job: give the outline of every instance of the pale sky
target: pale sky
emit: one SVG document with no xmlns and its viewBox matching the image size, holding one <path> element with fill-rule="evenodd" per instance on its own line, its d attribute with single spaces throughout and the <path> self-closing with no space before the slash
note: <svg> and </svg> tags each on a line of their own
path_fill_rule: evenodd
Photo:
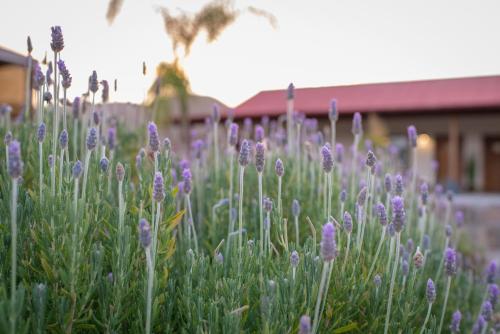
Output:
<svg viewBox="0 0 500 334">
<path fill-rule="evenodd" d="M 262 18 L 245 13 L 212 44 L 207 44 L 203 35 L 193 45 L 191 54 L 184 64 L 194 93 L 215 97 L 230 106 L 235 106 L 262 90 L 273 89 L 285 89 L 289 82 L 302 87 L 500 74 L 500 1 L 456 0 L 367 1 L 345 0 L 258 0 L 250 1 L 236 0 L 236 7 L 242 9 L 250 5 L 269 11 L 277 17 L 279 27 L 275 30 Z M 170 42 L 164 30 L 162 17 L 155 9 L 161 5 L 173 10 L 177 8 L 193 11 L 201 7 L 206 1 L 182 0 L 126 0 L 120 14 L 111 27 L 105 20 L 108 0 L 0 0 L 0 45 L 25 53 L 27 34 L 32 36 L 35 57 L 41 60 L 45 51 L 50 51 L 50 26 L 58 25 L 62 27 L 66 46 L 61 55 L 73 76 L 73 84 L 68 95 L 73 96 L 86 91 L 87 79 L 94 68 L 100 79 L 118 79 L 119 91 L 111 96 L 112 101 L 142 101 L 146 87 L 152 82 L 155 67 L 161 60 L 172 60 Z M 148 64 L 148 78 L 142 78 L 142 60 Z"/>
</svg>

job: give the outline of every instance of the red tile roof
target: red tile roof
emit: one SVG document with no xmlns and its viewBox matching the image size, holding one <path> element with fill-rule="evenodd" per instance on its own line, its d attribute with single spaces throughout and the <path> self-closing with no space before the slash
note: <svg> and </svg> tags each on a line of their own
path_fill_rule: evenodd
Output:
<svg viewBox="0 0 500 334">
<path fill-rule="evenodd" d="M 498 76 L 474 77 L 464 78 L 369 84 L 308 88 L 295 88 L 295 109 L 306 114 L 312 115 L 325 114 L 332 98 L 337 98 L 339 112 L 348 114 L 356 112 L 407 112 L 455 110 L 461 110 L 475 108 L 500 108 L 500 75 Z M 235 117 L 259 117 L 264 115 L 275 116 L 286 112 L 286 89 L 282 90 L 263 91 L 244 102 L 235 108 Z"/>
</svg>

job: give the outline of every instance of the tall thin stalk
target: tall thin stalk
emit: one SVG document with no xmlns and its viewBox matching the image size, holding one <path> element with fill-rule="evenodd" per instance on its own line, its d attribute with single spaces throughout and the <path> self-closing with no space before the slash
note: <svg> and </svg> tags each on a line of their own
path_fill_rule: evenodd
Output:
<svg viewBox="0 0 500 334">
<path fill-rule="evenodd" d="M 260 241 L 260 252 L 261 256 L 263 256 L 264 250 L 264 244 L 263 246 L 264 240 L 264 234 L 263 213 L 263 199 L 262 178 L 262 173 L 260 172 L 259 171 L 258 176 L 259 206 L 259 221 Z"/>
<path fill-rule="evenodd" d="M 429 303 L 428 306 L 427 313 L 423 324 L 421 329 L 420 334 L 423 334 L 425 330 L 426 326 L 427 323 L 430 317 L 432 307 L 433 303 Z"/>
<path fill-rule="evenodd" d="M 240 165 L 239 172 L 239 212 L 238 210 L 239 218 L 239 226 L 238 237 L 239 253 L 240 255 L 242 251 L 243 233 L 243 197 L 244 177 L 244 173 L 245 167 Z"/>
<path fill-rule="evenodd" d="M 442 328 L 446 311 L 449 294 L 451 283 L 452 276 L 450 274 L 447 278 L 447 280 L 445 294 L 441 316 L 439 325 L 437 333 L 441 333 Z"/>
<path fill-rule="evenodd" d="M 396 232 L 396 253 L 394 261 L 392 274 L 391 277 L 390 288 L 389 292 L 387 310 L 386 314 L 384 330 L 384 334 L 388 334 L 389 325 L 391 310 L 393 296 L 394 286 L 396 278 L 397 269 L 398 269 L 400 250 L 400 244 L 401 234 L 400 232 Z"/>
<path fill-rule="evenodd" d="M 16 332 L 17 304 L 16 297 L 16 293 L 17 265 L 17 208 L 18 186 L 18 178 L 12 178 L 12 184 L 11 207 L 11 268 L 11 290 L 10 313 L 10 330 L 11 334 L 15 334 Z"/>
</svg>

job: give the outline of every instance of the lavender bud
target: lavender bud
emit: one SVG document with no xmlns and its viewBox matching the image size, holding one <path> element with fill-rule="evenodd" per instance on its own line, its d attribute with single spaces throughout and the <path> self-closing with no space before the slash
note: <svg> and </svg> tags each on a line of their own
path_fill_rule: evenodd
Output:
<svg viewBox="0 0 500 334">
<path fill-rule="evenodd" d="M 78 119 L 80 110 L 80 97 L 75 97 L 72 104 L 72 111 L 73 117 L 74 119 Z"/>
<path fill-rule="evenodd" d="M 457 228 L 461 228 L 464 224 L 464 215 L 463 211 L 460 211 L 460 210 L 455 213 L 455 220 Z"/>
<path fill-rule="evenodd" d="M 392 181 L 391 176 L 390 174 L 386 174 L 384 180 L 385 191 L 388 193 L 390 193 L 392 189 Z"/>
<path fill-rule="evenodd" d="M 41 89 L 45 82 L 45 78 L 41 68 L 39 64 L 37 63 L 36 62 L 33 66 L 33 88 L 38 91 Z"/>
<path fill-rule="evenodd" d="M 366 161 L 366 166 L 372 168 L 374 167 L 377 160 L 374 153 L 370 150 L 369 152 L 368 150 Z"/>
<path fill-rule="evenodd" d="M 9 158 L 8 169 L 9 175 L 14 179 L 18 179 L 22 175 L 24 166 L 23 162 L 21 158 L 21 150 L 20 143 L 16 140 L 12 140 L 8 146 L 8 154 Z"/>
<path fill-rule="evenodd" d="M 417 132 L 415 126 L 411 125 L 410 125 L 407 130 L 408 132 L 408 137 L 410 145 L 414 148 L 417 146 Z"/>
<path fill-rule="evenodd" d="M 108 129 L 108 139 L 107 143 L 110 150 L 114 150 L 116 143 L 116 128 L 112 127 Z"/>
<path fill-rule="evenodd" d="M 184 187 L 184 193 L 189 195 L 191 193 L 192 187 L 192 176 L 191 172 L 189 168 L 187 168 L 183 170 L 182 175 Z"/>
<path fill-rule="evenodd" d="M 155 123 L 151 122 L 148 125 L 149 142 L 150 150 L 154 152 L 158 152 L 160 144 L 159 140 L 158 131 Z"/>
<path fill-rule="evenodd" d="M 335 148 L 336 150 L 336 160 L 339 164 L 342 163 L 344 155 L 344 145 L 340 143 L 337 143 Z"/>
<path fill-rule="evenodd" d="M 353 117 L 352 129 L 352 133 L 355 135 L 361 135 L 362 133 L 362 118 L 360 113 L 358 112 L 356 112 Z"/>
<path fill-rule="evenodd" d="M 428 199 L 428 187 L 427 183 L 422 183 L 422 185 L 420 187 L 421 197 L 422 205 L 427 205 Z"/>
<path fill-rule="evenodd" d="M 497 265 L 496 261 L 491 261 L 486 271 L 486 280 L 488 284 L 494 284 L 497 276 Z"/>
<path fill-rule="evenodd" d="M 264 152 L 265 154 L 265 148 L 263 144 L 259 142 L 258 142 L 255 147 L 256 152 L 255 157 L 255 163 L 256 169 L 258 173 L 262 173 L 264 169 L 265 161 Z"/>
<path fill-rule="evenodd" d="M 264 129 L 261 125 L 257 125 L 255 128 L 254 132 L 255 141 L 258 142 L 262 142 L 264 139 L 264 133 L 265 133 Z"/>
<path fill-rule="evenodd" d="M 487 300 L 482 305 L 481 311 L 481 315 L 483 316 L 486 321 L 490 321 L 493 313 L 493 310 L 491 302 Z"/>
<path fill-rule="evenodd" d="M 46 73 L 46 81 L 48 86 L 50 86 L 52 85 L 52 81 L 51 76 L 53 72 L 52 63 L 53 62 L 49 62 L 48 65 L 48 67 Z"/>
<path fill-rule="evenodd" d="M 334 225 L 330 221 L 323 226 L 322 232 L 321 251 L 322 258 L 325 262 L 329 262 L 333 260 L 336 254 L 335 231 Z"/>
<path fill-rule="evenodd" d="M 500 292 L 499 288 L 497 284 L 490 284 L 488 290 L 488 296 L 489 300 L 492 305 L 492 306 L 494 309 L 498 301 L 498 299 Z"/>
<path fill-rule="evenodd" d="M 139 154 L 143 160 L 146 156 L 146 150 L 143 148 L 142 147 L 139 151 Z M 181 163 L 186 162 L 186 160 L 182 160 Z M 189 166 L 189 162 L 187 162 L 187 166 Z M 181 168 L 188 168 L 186 167 L 182 167 L 181 165 Z"/>
<path fill-rule="evenodd" d="M 436 297 L 436 291 L 435 286 L 433 281 L 429 277 L 427 284 L 426 293 L 426 297 L 429 304 L 431 304 L 435 301 Z"/>
<path fill-rule="evenodd" d="M 311 334 L 311 320 L 309 316 L 305 315 L 304 315 L 300 318 L 299 333 L 300 334 Z"/>
<path fill-rule="evenodd" d="M 290 100 L 294 99 L 294 91 L 295 87 L 294 87 L 293 83 L 291 83 L 288 85 L 287 92 L 287 99 Z"/>
<path fill-rule="evenodd" d="M 345 189 L 341 189 L 343 190 L 341 191 L 339 197 L 341 202 L 344 203 L 345 203 L 345 202 L 347 198 L 347 193 Z"/>
<path fill-rule="evenodd" d="M 296 268 L 298 266 L 299 262 L 299 255 L 297 251 L 293 251 L 290 256 L 290 262 L 292 266 L 292 267 Z"/>
<path fill-rule="evenodd" d="M 300 205 L 297 199 L 294 199 L 292 203 L 292 214 L 294 217 L 298 217 L 300 213 Z"/>
<path fill-rule="evenodd" d="M 376 211 L 378 215 L 379 222 L 382 226 L 386 226 L 388 222 L 387 215 L 385 207 L 382 203 L 378 203 L 376 206 Z"/>
<path fill-rule="evenodd" d="M 100 168 L 102 173 L 105 174 L 108 170 L 109 165 L 109 161 L 106 157 L 102 157 L 99 163 Z"/>
<path fill-rule="evenodd" d="M 412 240 L 411 238 L 407 240 L 407 243 L 406 248 L 409 253 L 412 253 L 414 249 L 414 243 L 413 238 Z"/>
<path fill-rule="evenodd" d="M 250 145 L 248 141 L 247 140 L 243 140 L 241 144 L 239 156 L 239 162 L 240 166 L 244 167 L 248 165 L 250 161 Z"/>
<path fill-rule="evenodd" d="M 409 270 L 409 264 L 407 260 L 403 260 L 402 263 L 402 274 L 404 277 L 408 276 Z"/>
<path fill-rule="evenodd" d="M 452 235 L 453 229 L 452 231 L 452 226 L 448 224 L 445 227 L 445 233 L 446 237 L 450 238 Z"/>
<path fill-rule="evenodd" d="M 171 142 L 169 138 L 164 138 L 163 142 L 164 150 L 167 150 L 165 151 L 170 152 L 171 150 L 171 146 L 172 148 Z"/>
<path fill-rule="evenodd" d="M 99 112 L 97 111 L 93 111 L 92 116 L 94 125 L 97 126 L 99 125 L 100 121 Z"/>
<path fill-rule="evenodd" d="M 43 143 L 44 139 L 45 139 L 46 131 L 46 126 L 44 122 L 41 122 L 38 128 L 37 133 L 37 138 L 39 143 Z"/>
<path fill-rule="evenodd" d="M 479 315 L 477 320 L 472 329 L 472 334 L 478 334 L 482 333 L 484 326 L 486 325 L 484 317 L 481 315 Z"/>
<path fill-rule="evenodd" d="M 457 261 L 456 252 L 455 250 L 451 248 L 447 248 L 445 252 L 444 262 L 444 266 L 446 275 L 450 276 L 454 276 L 457 272 Z"/>
<path fill-rule="evenodd" d="M 124 165 L 123 167 L 122 163 L 118 162 L 116 166 L 116 167 L 115 171 L 116 175 L 118 181 L 121 182 L 124 180 L 125 172 Z"/>
<path fill-rule="evenodd" d="M 54 160 L 53 155 L 49 155 L 48 158 L 48 163 L 50 168 L 53 168 L 54 166 Z"/>
<path fill-rule="evenodd" d="M 394 224 L 394 228 L 397 233 L 401 232 L 403 230 L 405 223 L 405 211 L 403 199 L 399 196 L 396 196 L 391 199 L 392 204 L 392 223 Z"/>
<path fill-rule="evenodd" d="M 43 100 L 49 104 L 50 104 L 52 99 L 52 94 L 50 93 L 52 92 L 46 91 L 43 96 Z"/>
<path fill-rule="evenodd" d="M 331 151 L 329 147 L 330 146 L 324 145 L 321 150 L 321 152 L 323 159 L 322 158 L 323 165 L 323 169 L 326 173 L 330 173 L 332 171 L 333 167 L 333 159 Z"/>
<path fill-rule="evenodd" d="M 146 219 L 142 218 L 139 222 L 139 239 L 142 246 L 143 247 L 148 249 L 151 244 L 151 229 L 149 224 Z"/>
<path fill-rule="evenodd" d="M 142 156 L 139 154 L 137 154 L 135 158 L 135 163 L 136 167 L 138 170 L 141 169 L 142 165 Z"/>
<path fill-rule="evenodd" d="M 51 49 L 56 53 L 60 52 L 63 50 L 64 46 L 64 41 L 61 27 L 59 26 L 55 26 L 51 27 Z"/>
<path fill-rule="evenodd" d="M 284 166 L 282 160 L 278 158 L 276 161 L 275 166 L 275 170 L 276 174 L 278 177 L 282 177 L 284 174 Z"/>
<path fill-rule="evenodd" d="M 218 264 L 222 264 L 224 260 L 224 258 L 223 254 L 220 253 L 220 252 L 217 252 L 216 256 L 215 254 L 215 260 Z"/>
<path fill-rule="evenodd" d="M 395 191 L 396 195 L 401 196 L 403 192 L 403 180 L 402 176 L 398 174 L 395 179 Z"/>
<path fill-rule="evenodd" d="M 66 129 L 63 129 L 63 130 L 60 135 L 59 139 L 60 145 L 63 150 L 67 148 L 68 140 L 68 133 Z"/>
<path fill-rule="evenodd" d="M 430 236 L 426 234 L 423 236 L 422 243 L 422 247 L 424 251 L 429 250 L 430 250 Z"/>
<path fill-rule="evenodd" d="M 96 128 L 93 127 L 88 130 L 88 132 L 86 142 L 87 149 L 90 151 L 94 150 L 97 144 L 97 132 Z"/>
<path fill-rule="evenodd" d="M 352 219 L 351 214 L 350 216 L 349 212 L 345 211 L 343 217 L 343 227 L 346 232 L 346 233 L 350 234 L 351 233 L 353 228 Z"/>
<path fill-rule="evenodd" d="M 395 229 L 394 225 L 395 224 L 391 223 L 387 226 L 387 231 L 389 236 L 392 237 L 394 237 L 396 232 Z"/>
<path fill-rule="evenodd" d="M 107 80 L 103 80 L 100 82 L 103 87 L 102 90 L 102 96 L 101 94 L 102 101 L 103 103 L 107 103 L 109 99 L 109 84 Z"/>
<path fill-rule="evenodd" d="M 94 70 L 89 78 L 89 91 L 93 93 L 94 94 L 97 92 L 99 87 L 97 74 L 95 70 Z"/>
<path fill-rule="evenodd" d="M 33 50 L 33 47 L 32 42 L 30 36 L 28 36 L 27 39 L 27 49 L 29 54 L 31 54 Z"/>
<path fill-rule="evenodd" d="M 332 99 L 330 103 L 329 116 L 330 121 L 337 121 L 338 119 L 337 102 L 337 100 L 336 99 Z"/>
<path fill-rule="evenodd" d="M 161 172 L 156 172 L 154 179 L 153 192 L 153 197 L 156 202 L 161 202 L 165 198 L 164 185 L 163 178 Z"/>
<path fill-rule="evenodd" d="M 215 102 L 212 106 L 212 119 L 214 123 L 218 123 L 220 120 L 220 112 L 219 105 L 216 103 Z"/>
<path fill-rule="evenodd" d="M 234 123 L 231 123 L 229 130 L 228 139 L 229 145 L 234 147 L 237 144 L 238 140 L 238 131 L 239 127 L 238 124 Z"/>
<path fill-rule="evenodd" d="M 64 89 L 66 89 L 70 88 L 72 82 L 72 78 L 70 73 L 65 64 L 63 60 L 59 60 L 57 64 L 58 67 L 60 71 L 60 76 L 61 74 L 62 78 L 61 84 Z"/>
<path fill-rule="evenodd" d="M 418 269 L 422 268 L 424 261 L 424 257 L 420 250 L 420 247 L 417 247 L 417 249 L 413 258 L 414 265 L 416 269 Z"/>
<path fill-rule="evenodd" d="M 455 334 L 459 333 L 460 329 L 460 324 L 462 316 L 459 310 L 458 310 L 453 313 L 451 323 L 449 328 L 450 328 L 451 333 Z"/>
<path fill-rule="evenodd" d="M 382 282 L 381 277 L 379 274 L 376 274 L 374 277 L 373 282 L 375 286 L 377 289 L 381 286 Z"/>
<path fill-rule="evenodd" d="M 73 178 L 77 179 L 78 178 L 81 176 L 82 170 L 83 169 L 82 162 L 79 160 L 77 160 L 72 169 L 72 174 Z"/>
<path fill-rule="evenodd" d="M 271 199 L 267 197 L 264 197 L 263 200 L 263 207 L 266 212 L 270 212 L 272 211 L 273 203 Z"/>
<path fill-rule="evenodd" d="M 357 204 L 359 207 L 363 207 L 365 203 L 367 196 L 367 188 L 365 187 L 363 187 L 358 194 L 357 199 Z"/>
</svg>

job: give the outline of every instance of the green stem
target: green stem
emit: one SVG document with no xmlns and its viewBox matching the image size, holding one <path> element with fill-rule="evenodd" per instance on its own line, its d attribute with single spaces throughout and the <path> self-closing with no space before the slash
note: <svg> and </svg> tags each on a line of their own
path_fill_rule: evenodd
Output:
<svg viewBox="0 0 500 334">
<path fill-rule="evenodd" d="M 242 236 L 243 230 L 243 196 L 244 168 L 246 167 L 240 166 L 239 181 L 239 212 L 238 210 L 239 218 L 239 227 L 238 236 L 239 254 L 241 254 L 242 250 L 243 234 Z"/>
<path fill-rule="evenodd" d="M 312 329 L 312 334 L 315 334 L 320 321 L 319 317 L 320 317 L 319 311 L 320 311 L 321 302 L 323 295 L 322 291 L 323 292 L 326 282 L 328 271 L 329 266 L 329 262 L 324 261 L 321 278 L 321 279 L 319 288 L 317 298 L 315 309 L 313 324 Z"/>
<path fill-rule="evenodd" d="M 262 257 L 263 255 L 264 249 L 263 242 L 264 244 L 264 239 L 263 216 L 263 199 L 262 174 L 260 171 L 258 174 L 258 178 L 259 198 L 259 213 L 260 233 L 260 253 Z"/>
<path fill-rule="evenodd" d="M 43 201 L 43 143 L 39 142 L 39 184 L 40 200 L 41 204 Z"/>
<path fill-rule="evenodd" d="M 397 240 L 396 243 L 396 255 L 394 261 L 393 269 L 391 278 L 387 309 L 385 322 L 384 333 L 384 334 L 388 334 L 390 315 L 392 303 L 394 286 L 398 267 L 400 251 L 400 241 L 401 237 L 400 232 L 397 232 L 396 235 Z"/>
<path fill-rule="evenodd" d="M 446 286 L 444 302 L 439 325 L 439 329 L 438 329 L 437 333 L 441 333 L 442 328 L 446 311 L 449 294 L 449 292 L 451 284 L 451 276 L 448 276 L 447 280 L 447 284 Z"/>
<path fill-rule="evenodd" d="M 152 306 L 153 298 L 152 294 L 153 294 L 154 271 L 151 256 L 150 248 L 149 247 L 145 249 L 147 264 L 148 278 L 147 285 L 146 318 L 145 333 L 150 334 L 151 330 Z"/>
<path fill-rule="evenodd" d="M 427 323 L 430 317 L 432 307 L 432 303 L 429 303 L 427 312 L 426 317 L 423 324 L 421 329 L 420 334 L 423 334 L 425 330 L 426 326 Z"/>
<path fill-rule="evenodd" d="M 17 305 L 16 296 L 16 285 L 17 257 L 17 208 L 18 186 L 18 179 L 13 177 L 12 181 L 11 224 L 11 289 L 10 314 L 10 330 L 11 334 L 15 334 L 16 332 Z"/>
<path fill-rule="evenodd" d="M 377 248 L 374 259 L 371 265 L 366 281 L 367 282 L 369 281 L 374 269 L 384 241 L 386 230 L 386 226 L 384 226 L 382 232 L 378 247 Z"/>
</svg>

